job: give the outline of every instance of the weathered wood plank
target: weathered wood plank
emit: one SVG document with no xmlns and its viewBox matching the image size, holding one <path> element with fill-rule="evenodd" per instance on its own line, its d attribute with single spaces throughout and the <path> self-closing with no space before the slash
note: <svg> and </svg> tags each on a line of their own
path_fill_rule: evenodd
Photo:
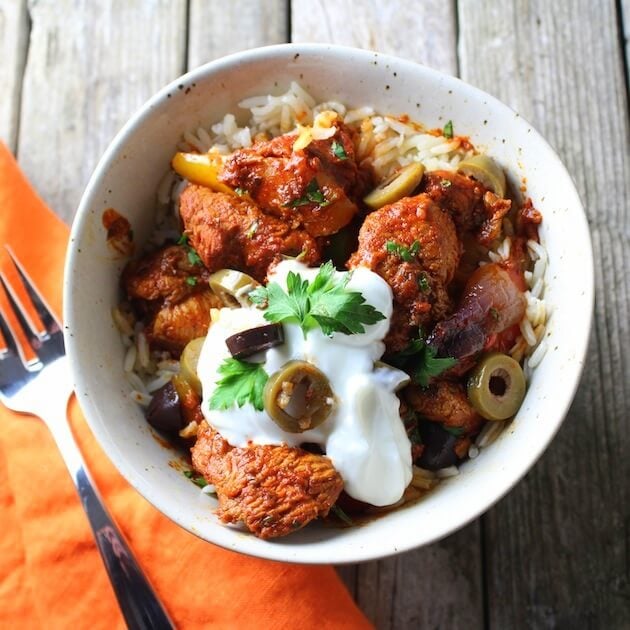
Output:
<svg viewBox="0 0 630 630">
<path fill-rule="evenodd" d="M 84 187 L 98 159 L 114 135 L 131 114 L 153 93 L 184 70 L 186 0 L 157 0 L 153 2 L 110 0 L 91 2 L 84 0 L 41 0 L 28 3 L 32 25 L 31 40 L 24 78 L 18 150 L 20 164 L 42 197 L 68 222 L 72 219 Z"/>
<path fill-rule="evenodd" d="M 630 0 L 621 0 L 619 20 L 621 21 L 620 26 L 625 48 L 625 61 L 626 83 L 630 80 L 629 72 L 630 64 Z"/>
<path fill-rule="evenodd" d="M 380 0 L 364 0 L 359 3 L 349 0 L 330 2 L 323 0 L 293 0 L 291 4 L 292 20 L 292 42 L 325 42 L 371 49 L 404 57 L 427 65 L 451 74 L 457 74 L 456 35 L 456 17 L 452 0 L 427 0 L 420 2 L 409 0 L 399 0 L 388 2 Z"/>
<path fill-rule="evenodd" d="M 484 523 L 490 628 L 625 628 L 630 618 L 630 586 L 628 560 L 628 525 L 630 521 L 630 430 L 630 358 L 628 354 L 630 291 L 630 266 L 627 255 L 630 244 L 630 165 L 628 147 L 628 108 L 615 2 L 516 0 L 512 2 L 460 0 L 460 61 L 463 78 L 494 94 L 520 111 L 552 142 L 575 179 L 591 224 L 596 268 L 596 317 L 585 374 L 565 425 L 551 447 L 524 482 L 486 516 Z"/>
<path fill-rule="evenodd" d="M 4 141 L 11 150 L 15 150 L 18 128 L 19 106 L 21 94 L 22 78 L 28 42 L 28 23 L 26 7 L 26 0 L 0 0 L 0 65 L 0 84 L 3 93 L 0 99 L 0 140 Z"/>
<path fill-rule="evenodd" d="M 479 524 L 475 523 L 446 539 L 427 547 L 405 553 L 400 556 L 357 566 L 355 600 L 378 629 L 436 628 L 451 629 L 465 628 L 470 629 L 483 628 L 482 582 Z"/>
<path fill-rule="evenodd" d="M 448 539 L 429 547 L 384 560 L 341 569 L 340 574 L 363 610 L 379 629 L 434 628 L 481 628 L 483 624 L 483 609 L 482 576 L 479 523 L 474 523 Z M 332 3 L 321 0 L 292 0 L 292 42 L 327 42 L 379 50 L 421 62 L 452 74 L 457 73 L 455 26 L 456 20 L 452 2 L 433 1 L 420 3 L 404 0 L 393 2 L 363 2 L 358 5 L 350 0 L 342 0 Z"/>
<path fill-rule="evenodd" d="M 205 0 L 191 0 L 189 23 L 188 68 L 190 69 L 224 55 L 255 47 L 288 42 L 288 0 L 267 0 L 263 2 L 256 0 L 233 0 L 219 5 Z"/>
</svg>

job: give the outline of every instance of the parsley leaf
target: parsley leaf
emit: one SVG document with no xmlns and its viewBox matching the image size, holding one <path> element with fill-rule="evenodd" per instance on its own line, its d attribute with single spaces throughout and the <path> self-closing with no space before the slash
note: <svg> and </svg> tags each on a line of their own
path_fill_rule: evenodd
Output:
<svg viewBox="0 0 630 630">
<path fill-rule="evenodd" d="M 347 334 L 365 333 L 364 325 L 369 325 L 385 319 L 384 315 L 368 304 L 362 294 L 346 287 L 350 275 L 345 273 L 342 279 L 337 278 L 333 264 L 328 262 L 321 266 L 317 276 L 310 282 L 302 278 L 299 274 L 290 271 L 287 277 L 287 287 L 286 291 L 274 281 L 265 288 L 261 286 L 249 294 L 250 299 L 256 304 L 266 309 L 264 316 L 267 321 L 299 324 L 305 336 L 309 330 L 319 326 L 324 334 L 329 336 L 336 332 Z"/>
<path fill-rule="evenodd" d="M 336 504 L 331 507 L 330 511 L 340 520 L 344 523 L 349 526 L 353 526 L 354 522 L 346 513 L 346 512 Z"/>
<path fill-rule="evenodd" d="M 427 387 L 431 379 L 437 377 L 457 363 L 457 359 L 450 357 L 440 358 L 436 357 L 436 351 L 433 347 L 426 344 L 421 334 L 420 338 L 412 340 L 406 349 L 391 356 L 389 362 L 393 365 L 409 372 L 414 382 L 423 387 Z"/>
<path fill-rule="evenodd" d="M 442 428 L 453 436 L 458 437 L 462 436 L 465 432 L 465 427 L 449 426 L 445 424 L 441 424 Z"/>
<path fill-rule="evenodd" d="M 332 202 L 327 201 L 319 187 L 317 180 L 313 178 L 306 188 L 303 196 L 290 202 L 286 205 L 293 208 L 313 203 L 323 207 L 328 205 Z"/>
<path fill-rule="evenodd" d="M 453 124 L 452 120 L 449 120 L 445 125 L 443 129 L 443 136 L 447 138 L 453 138 L 454 134 L 453 129 Z"/>
<path fill-rule="evenodd" d="M 199 487 L 202 488 L 206 487 L 208 485 L 205 479 L 200 475 L 191 470 L 184 471 L 184 475 Z"/>
<path fill-rule="evenodd" d="M 235 187 L 234 191 L 238 196 L 242 196 L 247 194 L 247 190 L 243 188 L 239 187 Z"/>
<path fill-rule="evenodd" d="M 258 220 L 256 218 L 250 225 L 248 229 L 245 234 L 246 238 L 251 239 L 252 239 L 257 230 L 259 226 Z"/>
<path fill-rule="evenodd" d="M 421 272 L 418 278 L 418 285 L 420 289 L 423 293 L 427 293 L 430 292 L 430 285 L 427 276 L 424 272 Z"/>
<path fill-rule="evenodd" d="M 197 278 L 194 276 L 190 276 L 186 277 L 186 284 L 192 287 L 193 287 L 197 285 Z"/>
<path fill-rule="evenodd" d="M 202 261 L 195 249 L 189 244 L 189 236 L 183 233 L 177 241 L 177 245 L 181 245 L 186 249 L 187 257 L 191 265 L 203 265 Z"/>
<path fill-rule="evenodd" d="M 195 249 L 189 246 L 188 248 L 187 255 L 189 261 L 191 265 L 202 265 L 202 261 Z"/>
<path fill-rule="evenodd" d="M 414 257 L 416 257 L 421 248 L 420 241 L 414 240 L 411 246 L 407 247 L 394 241 L 387 241 L 386 246 L 387 253 L 395 254 L 405 262 L 412 262 Z"/>
<path fill-rule="evenodd" d="M 333 153 L 338 159 L 343 160 L 348 159 L 348 156 L 342 144 L 334 140 L 331 147 Z"/>
<path fill-rule="evenodd" d="M 218 368 L 218 372 L 222 377 L 218 381 L 209 403 L 210 409 L 222 410 L 232 407 L 235 403 L 240 407 L 250 402 L 257 411 L 264 410 L 263 397 L 263 389 L 269 377 L 260 364 L 247 362 L 232 358 L 226 358 Z"/>
</svg>

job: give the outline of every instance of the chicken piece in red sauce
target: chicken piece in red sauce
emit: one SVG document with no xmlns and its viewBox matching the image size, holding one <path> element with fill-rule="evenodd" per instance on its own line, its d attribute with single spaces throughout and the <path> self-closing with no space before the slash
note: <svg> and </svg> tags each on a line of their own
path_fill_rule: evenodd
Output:
<svg viewBox="0 0 630 630">
<path fill-rule="evenodd" d="M 199 428 L 196 442 L 192 449 L 192 460 L 194 468 L 211 484 L 215 486 L 219 502 L 218 516 L 226 523 L 243 522 L 250 531 L 260 538 L 267 539 L 285 535 L 300 529 L 317 517 L 325 517 L 343 490 L 343 480 L 328 457 L 285 445 L 251 445 L 243 448 L 233 447 L 204 421 Z"/>
<path fill-rule="evenodd" d="M 370 213 L 365 219 L 360 231 L 358 248 L 348 261 L 349 269 L 364 265 L 385 279 L 393 291 L 394 309 L 390 331 L 385 340 L 388 353 L 402 351 L 417 334 L 418 326 L 426 326 L 445 317 L 452 307 L 447 289 L 458 265 L 461 249 L 454 224 L 448 213 L 444 211 L 425 193 L 414 197 L 408 197 Z"/>
<path fill-rule="evenodd" d="M 224 193 L 214 192 L 206 187 L 189 184 L 180 195 L 180 214 L 191 246 L 196 250 L 207 269 L 211 272 L 224 268 L 237 269 L 248 273 L 260 282 L 264 281 L 270 266 L 280 260 L 283 255 L 298 256 L 307 265 L 317 265 L 320 261 L 320 247 L 316 240 L 303 229 L 294 229 L 281 219 L 264 213 L 251 200 Z"/>
<path fill-rule="evenodd" d="M 267 141 L 257 142 L 251 147 L 235 151 L 227 160 L 220 174 L 220 180 L 232 188 L 245 190 L 264 212 L 278 217 L 294 228 L 302 227 L 310 234 L 316 237 L 334 234 L 351 221 L 358 211 L 357 201 L 372 184 L 372 172 L 358 167 L 350 130 L 342 123 L 337 121 L 335 135 L 325 140 L 313 140 L 303 149 L 294 150 L 293 146 L 299 136 L 293 134 L 280 136 Z"/>
<path fill-rule="evenodd" d="M 433 171 L 425 174 L 422 185 L 421 190 L 427 194 L 441 207 L 449 212 L 453 219 L 460 235 L 467 233 L 473 233 L 479 242 L 487 247 L 501 235 L 502 220 L 511 209 L 511 201 L 498 197 L 479 182 L 462 174 L 445 171 Z"/>
<path fill-rule="evenodd" d="M 221 302 L 211 291 L 208 285 L 209 274 L 206 268 L 195 259 L 184 246 L 169 245 L 128 264 L 123 273 L 122 280 L 123 287 L 137 314 L 145 321 L 147 338 L 151 346 L 167 350 L 177 357 L 190 340 L 206 335 L 210 322 L 210 308 L 221 306 Z"/>
</svg>

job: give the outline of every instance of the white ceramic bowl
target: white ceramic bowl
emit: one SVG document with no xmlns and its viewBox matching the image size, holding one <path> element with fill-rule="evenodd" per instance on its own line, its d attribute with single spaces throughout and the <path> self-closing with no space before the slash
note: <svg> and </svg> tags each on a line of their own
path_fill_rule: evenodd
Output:
<svg viewBox="0 0 630 630">
<path fill-rule="evenodd" d="M 66 269 L 65 303 L 66 341 L 79 402 L 99 443 L 126 479 L 161 511 L 190 532 L 223 547 L 266 558 L 307 563 L 354 562 L 386 556 L 436 541 L 473 520 L 504 495 L 534 464 L 557 431 L 574 396 L 584 362 L 592 314 L 593 286 L 592 254 L 586 219 L 572 180 L 553 150 L 528 122 L 493 97 L 454 78 L 408 61 L 361 50 L 325 45 L 281 45 L 239 53 L 198 68 L 164 88 L 138 111 L 113 140 L 97 167 L 83 196 L 73 228 Z M 546 300 L 552 311 L 546 341 L 550 349 L 534 373 L 524 403 L 509 429 L 477 458 L 462 465 L 460 475 L 445 482 L 422 501 L 356 528 L 336 529 L 314 524 L 285 538 L 269 542 L 219 524 L 206 496 L 167 463 L 174 455 L 154 440 L 140 408 L 131 400 L 122 369 L 124 350 L 111 319 L 111 309 L 119 300 L 119 277 L 123 262 L 108 251 L 101 219 L 104 208 L 114 207 L 131 221 L 137 243 L 142 243 L 151 229 L 156 190 L 183 131 L 218 121 L 227 112 L 238 112 L 237 103 L 246 96 L 284 91 L 292 80 L 298 81 L 319 100 L 338 100 L 353 106 L 369 104 L 382 113 L 407 114 L 431 127 L 441 127 L 451 118 L 458 134 L 469 135 L 475 146 L 484 148 L 504 166 L 516 188 L 522 176 L 527 176 L 527 192 L 544 217 L 540 236 L 549 254 Z"/>
</svg>

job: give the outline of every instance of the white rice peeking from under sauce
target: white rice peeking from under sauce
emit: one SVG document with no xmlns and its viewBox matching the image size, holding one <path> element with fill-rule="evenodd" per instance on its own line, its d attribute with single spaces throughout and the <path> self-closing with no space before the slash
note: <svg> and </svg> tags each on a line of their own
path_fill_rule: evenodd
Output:
<svg viewBox="0 0 630 630">
<path fill-rule="evenodd" d="M 404 116 L 379 115 L 369 106 L 350 109 L 336 100 L 319 103 L 295 81 L 284 94 L 254 96 L 240 102 L 239 107 L 250 112 L 248 123 L 239 128 L 235 114 L 229 113 L 208 128 L 185 131 L 177 149 L 185 152 L 214 153 L 225 157 L 237 149 L 251 146 L 257 139 L 273 137 L 298 130 L 300 126 L 312 124 L 317 114 L 327 110 L 335 111 L 346 124 L 357 130 L 356 152 L 358 161 L 370 164 L 379 179 L 383 179 L 402 166 L 415 162 L 423 163 L 426 171 L 441 170 L 456 171 L 458 163 L 475 153 L 466 139 L 456 136 L 449 138 L 426 130 L 423 126 Z M 131 313 L 117 308 L 113 312 L 113 319 L 121 334 L 121 341 L 127 349 L 123 362 L 123 370 L 132 388 L 130 396 L 142 406 L 147 407 L 154 391 L 169 380 L 180 364 L 161 351 L 149 352 L 142 326 L 134 322 Z M 548 347 L 544 337 L 549 311 L 544 299 L 545 283 L 544 278 L 548 259 L 546 251 L 540 243 L 530 240 L 526 244 L 534 270 L 525 272 L 527 306 L 525 315 L 519 326 L 521 333 L 508 354 L 522 364 L 526 378 L 530 380 L 532 370 L 543 360 Z M 170 169 L 156 191 L 156 227 L 147 244 L 148 248 L 155 249 L 168 240 L 176 240 L 181 232 L 178 203 L 180 193 L 186 183 Z M 441 480 L 459 474 L 456 466 L 436 471 L 426 471 L 414 465 L 411 485 L 416 489 L 429 490 Z M 469 448 L 468 455 L 472 459 L 499 437 L 508 422 L 488 421 Z M 503 223 L 504 239 L 494 251 L 488 252 L 488 262 L 499 262 L 509 258 L 514 227 L 506 217 Z"/>
</svg>

